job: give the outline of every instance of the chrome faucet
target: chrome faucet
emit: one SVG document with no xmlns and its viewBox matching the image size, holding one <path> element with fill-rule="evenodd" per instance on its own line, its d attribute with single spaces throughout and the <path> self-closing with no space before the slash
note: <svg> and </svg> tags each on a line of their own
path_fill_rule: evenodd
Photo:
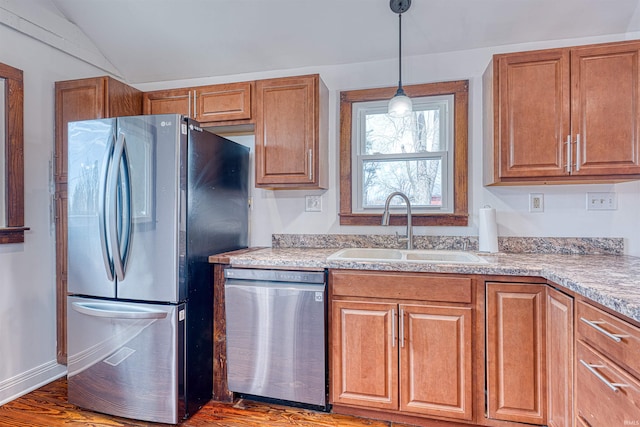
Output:
<svg viewBox="0 0 640 427">
<path fill-rule="evenodd" d="M 388 226 L 389 224 L 390 215 L 389 208 L 391 199 L 396 196 L 403 198 L 406 204 L 407 216 L 407 232 L 406 237 L 400 237 L 396 231 L 397 240 L 400 242 L 405 241 L 407 242 L 407 249 L 412 251 L 413 247 L 413 237 L 412 222 L 411 205 L 408 197 L 404 193 L 396 191 L 391 193 L 387 198 L 385 204 L 384 211 L 382 217 L 382 226 Z"/>
</svg>

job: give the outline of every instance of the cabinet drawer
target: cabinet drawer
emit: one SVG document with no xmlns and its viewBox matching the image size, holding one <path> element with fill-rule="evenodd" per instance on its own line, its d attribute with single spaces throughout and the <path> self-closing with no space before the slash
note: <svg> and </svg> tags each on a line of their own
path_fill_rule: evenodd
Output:
<svg viewBox="0 0 640 427">
<path fill-rule="evenodd" d="M 577 338 L 585 341 L 605 354 L 614 361 L 631 371 L 638 377 L 640 377 L 640 336 L 640 330 L 626 322 L 579 300 L 577 307 Z"/>
<path fill-rule="evenodd" d="M 196 92 L 197 100 L 197 104 L 196 119 L 203 122 L 251 119 L 251 95 L 253 82 L 239 82 L 241 83 L 223 84 L 197 88 Z"/>
<path fill-rule="evenodd" d="M 631 376 L 615 364 L 582 342 L 578 342 L 576 357 L 576 388 L 575 392 L 577 419 L 591 427 L 605 427 L 631 425 L 637 425 L 640 421 L 640 384 Z"/>
<path fill-rule="evenodd" d="M 330 271 L 330 280 L 333 295 L 400 299 L 423 300 L 445 302 L 471 303 L 471 279 L 467 277 L 460 277 L 437 275 L 429 275 L 417 273 L 390 273 L 354 271 Z"/>
</svg>

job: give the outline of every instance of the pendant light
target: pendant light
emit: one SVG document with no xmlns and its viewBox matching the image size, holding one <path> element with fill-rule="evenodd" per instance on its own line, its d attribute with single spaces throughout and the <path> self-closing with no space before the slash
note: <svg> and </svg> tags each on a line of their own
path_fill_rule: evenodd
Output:
<svg viewBox="0 0 640 427">
<path fill-rule="evenodd" d="M 402 13 L 406 12 L 411 5 L 411 0 L 390 0 L 390 7 L 393 12 L 398 14 L 399 24 L 399 55 L 398 53 L 399 75 L 398 88 L 396 93 L 392 99 L 388 102 L 388 114 L 393 117 L 403 117 L 412 113 L 412 101 L 405 93 L 402 86 L 402 62 L 401 58 L 402 42 Z"/>
</svg>

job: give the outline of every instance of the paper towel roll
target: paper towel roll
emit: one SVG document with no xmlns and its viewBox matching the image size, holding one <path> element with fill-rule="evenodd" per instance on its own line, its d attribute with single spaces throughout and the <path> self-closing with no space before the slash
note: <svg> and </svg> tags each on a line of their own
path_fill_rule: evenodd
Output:
<svg viewBox="0 0 640 427">
<path fill-rule="evenodd" d="M 496 211 L 494 208 L 481 208 L 479 211 L 479 252 L 489 252 L 491 253 L 498 252 L 498 238 L 497 234 Z"/>
</svg>

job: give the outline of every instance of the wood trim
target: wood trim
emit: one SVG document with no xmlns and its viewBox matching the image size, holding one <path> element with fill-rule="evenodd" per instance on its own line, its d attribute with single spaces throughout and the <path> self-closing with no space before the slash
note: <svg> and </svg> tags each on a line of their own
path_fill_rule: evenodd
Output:
<svg viewBox="0 0 640 427">
<path fill-rule="evenodd" d="M 30 229 L 24 226 L 24 98 L 23 75 L 22 70 L 0 63 L 0 77 L 6 79 L 6 114 L 4 118 L 6 122 L 5 154 L 6 158 L 5 169 L 5 175 L 0 185 L 5 185 L 6 192 L 5 197 L 6 221 L 5 227 L 0 228 L 0 243 L 19 243 L 24 241 L 24 231 Z"/>
<path fill-rule="evenodd" d="M 467 80 L 455 81 L 405 86 L 404 89 L 408 96 L 415 97 L 453 94 L 455 107 L 454 124 L 454 142 L 455 146 L 454 163 L 454 212 L 450 214 L 413 214 L 414 225 L 423 226 L 441 225 L 446 226 L 468 226 L 468 88 L 469 84 Z M 351 190 L 352 186 L 351 148 L 352 114 L 352 103 L 357 102 L 374 101 L 388 99 L 394 95 L 396 87 L 347 91 L 340 92 L 340 145 L 339 149 L 340 159 L 340 208 L 339 213 L 341 225 L 380 225 L 382 214 L 354 214 Z M 399 225 L 406 224 L 406 219 L 398 215 L 391 215 L 391 225 Z"/>
<path fill-rule="evenodd" d="M 213 377 L 213 399 L 218 401 L 229 402 L 233 401 L 233 394 L 228 388 L 227 373 L 226 344 L 226 317 L 224 287 L 224 270 L 230 266 L 219 264 L 214 264 L 212 269 L 213 271 Z"/>
</svg>

